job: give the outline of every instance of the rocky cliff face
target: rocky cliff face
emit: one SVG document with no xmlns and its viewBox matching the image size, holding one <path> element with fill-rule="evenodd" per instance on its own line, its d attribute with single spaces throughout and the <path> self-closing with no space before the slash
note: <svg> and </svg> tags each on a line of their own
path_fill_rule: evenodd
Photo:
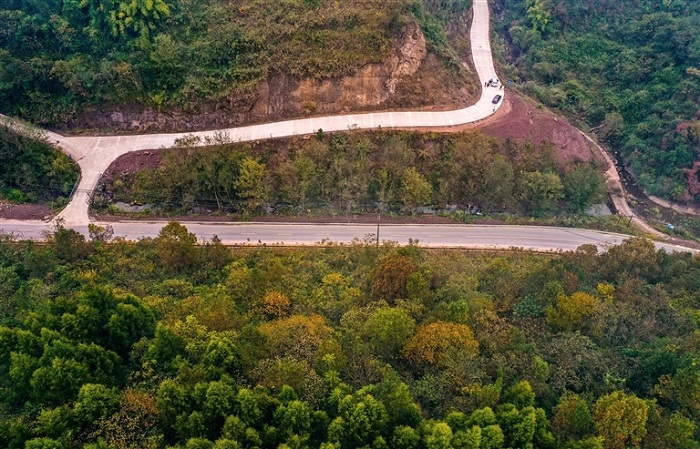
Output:
<svg viewBox="0 0 700 449">
<path fill-rule="evenodd" d="M 363 67 L 353 75 L 334 79 L 301 79 L 281 73 L 273 73 L 251 93 L 237 95 L 193 113 L 177 111 L 157 111 L 151 108 L 140 106 L 124 107 L 107 111 L 94 111 L 84 114 L 72 123 L 67 125 L 66 129 L 76 128 L 136 132 L 184 132 L 228 127 L 315 115 L 332 114 L 353 111 L 366 111 L 387 108 L 442 107 L 447 108 L 455 106 L 449 99 L 440 105 L 440 96 L 427 95 L 423 92 L 413 98 L 406 96 L 407 83 L 422 83 L 427 74 L 433 74 L 444 69 L 436 58 L 429 56 L 424 35 L 415 22 L 405 26 L 390 58 L 382 64 L 370 64 Z M 445 92 L 444 98 L 465 98 L 465 88 L 459 87 L 458 96 L 452 92 Z"/>
<path fill-rule="evenodd" d="M 273 117 L 298 116 L 314 113 L 325 114 L 360 110 L 380 106 L 396 91 L 396 87 L 402 79 L 416 72 L 428 53 L 425 38 L 416 23 L 408 25 L 404 28 L 400 42 L 391 58 L 383 64 L 370 64 L 363 67 L 354 75 L 329 80 L 301 79 L 276 73 L 260 86 L 256 100 L 249 112 L 256 117 Z"/>
</svg>

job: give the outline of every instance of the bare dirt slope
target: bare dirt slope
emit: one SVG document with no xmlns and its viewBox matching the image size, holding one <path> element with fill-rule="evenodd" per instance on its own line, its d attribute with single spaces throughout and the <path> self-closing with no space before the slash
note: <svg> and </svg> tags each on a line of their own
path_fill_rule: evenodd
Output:
<svg viewBox="0 0 700 449">
<path fill-rule="evenodd" d="M 580 130 L 571 124 L 563 117 L 559 116 L 548 110 L 539 107 L 530 100 L 521 96 L 514 92 L 508 92 L 504 104 L 495 114 L 480 122 L 452 128 L 446 131 L 455 132 L 477 128 L 488 135 L 499 139 L 528 140 L 536 144 L 547 141 L 554 143 L 558 164 L 565 165 L 577 162 L 586 162 L 595 161 L 606 165 L 606 162 L 595 149 L 593 145 L 582 136 Z"/>
<path fill-rule="evenodd" d="M 29 220 L 42 220 L 52 215 L 52 209 L 48 205 L 42 204 L 13 204 L 0 201 L 0 218 L 8 219 Z"/>
</svg>

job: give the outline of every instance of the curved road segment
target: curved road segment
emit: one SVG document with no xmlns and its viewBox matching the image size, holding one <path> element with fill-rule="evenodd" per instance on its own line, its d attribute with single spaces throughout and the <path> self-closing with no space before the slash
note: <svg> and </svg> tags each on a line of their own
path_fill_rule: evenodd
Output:
<svg viewBox="0 0 700 449">
<path fill-rule="evenodd" d="M 48 140 L 72 156 L 80 166 L 82 175 L 78 188 L 70 203 L 58 216 L 71 226 L 88 223 L 89 193 L 95 189 L 101 175 L 115 159 L 124 154 L 133 151 L 174 147 L 176 140 L 187 136 L 206 137 L 225 136 L 232 141 L 239 142 L 311 134 L 321 129 L 327 132 L 360 129 L 428 127 L 446 127 L 475 122 L 491 115 L 503 104 L 503 100 L 494 105 L 492 101 L 495 95 L 504 95 L 504 91 L 496 87 L 482 87 L 482 94 L 477 103 L 466 108 L 452 111 L 420 111 L 382 112 L 309 118 L 204 132 L 118 136 L 67 137 L 51 132 L 47 133 Z M 470 37 L 474 65 L 482 86 L 490 79 L 496 76 L 490 46 L 489 10 L 487 0 L 473 0 L 474 11 Z"/>
<path fill-rule="evenodd" d="M 477 103 L 466 108 L 450 111 L 383 112 L 309 118 L 205 132 L 119 136 L 66 137 L 52 132 L 46 133 L 49 140 L 77 161 L 81 169 L 81 179 L 70 203 L 58 216 L 68 226 L 87 235 L 89 196 L 96 186 L 101 175 L 117 157 L 132 151 L 173 147 L 178 139 L 186 136 L 207 137 L 224 136 L 233 141 L 248 141 L 311 134 L 321 129 L 327 132 L 360 129 L 428 127 L 447 127 L 475 122 L 492 115 L 503 103 L 502 99 L 496 106 L 491 102 L 495 95 L 505 95 L 505 91 L 495 87 L 482 87 L 482 94 Z M 467 247 L 497 249 L 516 247 L 538 250 L 571 250 L 583 244 L 592 243 L 603 249 L 611 245 L 620 243 L 629 236 L 585 230 L 538 227 L 407 225 L 393 225 L 380 227 L 380 240 L 408 243 L 409 239 L 418 240 L 421 245 L 436 247 Z M 216 234 L 227 244 L 313 244 L 320 241 L 351 242 L 355 239 L 376 239 L 376 225 L 246 224 L 212 224 L 188 223 L 187 227 L 203 241 Z M 473 62 L 482 86 L 495 75 L 490 43 L 489 11 L 487 0 L 473 0 L 474 13 L 470 34 Z M 45 232 L 52 230 L 50 224 L 38 221 L 0 220 L 0 230 L 31 239 L 42 239 Z M 116 235 L 130 239 L 157 236 L 163 222 L 121 222 L 112 224 Z M 10 119 L 4 124 L 20 131 L 26 126 Z M 669 251 L 687 249 L 665 244 L 656 245 Z"/>
</svg>

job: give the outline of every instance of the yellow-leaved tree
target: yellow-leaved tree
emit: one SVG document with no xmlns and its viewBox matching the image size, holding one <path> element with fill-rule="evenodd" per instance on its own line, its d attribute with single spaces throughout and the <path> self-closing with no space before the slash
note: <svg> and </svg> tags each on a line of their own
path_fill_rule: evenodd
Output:
<svg viewBox="0 0 700 449">
<path fill-rule="evenodd" d="M 583 327 L 586 323 L 587 319 L 598 311 L 600 307 L 600 301 L 593 296 L 583 292 L 576 292 L 569 296 L 561 294 L 557 296 L 555 305 L 547 307 L 545 311 L 547 323 L 561 330 L 569 331 Z"/>
<path fill-rule="evenodd" d="M 616 391 L 598 399 L 595 405 L 594 414 L 595 429 L 604 439 L 604 448 L 609 449 L 622 449 L 640 446 L 642 438 L 646 435 L 646 427 L 649 410 L 647 402 L 633 395 L 629 395 L 622 391 Z"/>
<path fill-rule="evenodd" d="M 420 326 L 413 337 L 405 347 L 403 353 L 406 358 L 419 365 L 428 366 L 443 366 L 449 356 L 459 353 L 469 356 L 476 356 L 479 352 L 479 344 L 475 339 L 472 331 L 466 324 L 459 324 L 442 321 L 439 321 Z"/>
</svg>

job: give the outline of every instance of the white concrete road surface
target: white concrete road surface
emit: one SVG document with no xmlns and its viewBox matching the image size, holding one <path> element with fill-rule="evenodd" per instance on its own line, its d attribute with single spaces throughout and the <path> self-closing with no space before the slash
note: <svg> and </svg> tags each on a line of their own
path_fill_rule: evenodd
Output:
<svg viewBox="0 0 700 449">
<path fill-rule="evenodd" d="M 584 244 L 595 244 L 601 251 L 621 243 L 631 236 L 583 229 L 527 226 L 436 225 L 380 225 L 379 230 L 379 240 L 407 244 L 411 240 L 423 247 L 442 248 L 459 247 L 481 249 L 499 249 L 520 248 L 539 251 L 573 250 Z M 376 242 L 377 225 L 367 224 L 311 224 L 289 223 L 205 223 L 189 222 L 183 224 L 198 236 L 200 244 L 209 241 L 216 234 L 226 245 L 312 245 L 326 241 L 341 243 L 351 243 L 356 240 Z M 112 225 L 115 236 L 131 240 L 156 237 L 165 222 L 130 222 L 96 223 L 101 226 Z M 21 238 L 42 240 L 45 233 L 51 231 L 53 224 L 35 221 L 0 220 L 0 232 L 12 233 Z M 666 243 L 656 242 L 657 248 L 672 252 L 698 252 L 690 249 Z M 87 236 L 87 224 L 72 227 Z"/>
</svg>

